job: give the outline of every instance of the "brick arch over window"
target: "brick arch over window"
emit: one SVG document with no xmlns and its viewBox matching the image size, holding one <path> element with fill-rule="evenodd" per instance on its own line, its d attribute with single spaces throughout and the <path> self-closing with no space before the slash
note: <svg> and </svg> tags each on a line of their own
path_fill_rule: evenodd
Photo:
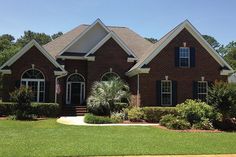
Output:
<svg viewBox="0 0 236 157">
<path fill-rule="evenodd" d="M 44 102 L 45 100 L 45 79 L 44 75 L 40 70 L 33 68 L 31 69 L 29 69 L 23 72 L 21 76 L 21 85 L 23 85 L 31 89 L 33 93 L 33 97 L 32 101 L 35 102 Z"/>
<path fill-rule="evenodd" d="M 112 79 L 113 78 L 120 78 L 120 77 L 117 73 L 113 72 L 107 72 L 103 74 L 101 78 L 101 81 L 108 81 Z"/>
</svg>

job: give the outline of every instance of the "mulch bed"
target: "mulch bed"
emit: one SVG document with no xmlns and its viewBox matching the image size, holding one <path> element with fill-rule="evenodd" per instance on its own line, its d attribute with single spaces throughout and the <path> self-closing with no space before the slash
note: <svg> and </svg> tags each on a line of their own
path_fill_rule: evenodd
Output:
<svg viewBox="0 0 236 157">
<path fill-rule="evenodd" d="M 194 133 L 198 132 L 202 133 L 201 132 L 216 133 L 220 133 L 225 131 L 217 130 L 218 129 L 212 130 L 199 130 L 195 129 L 181 130 L 175 130 L 169 129 L 163 126 L 158 125 L 156 126 L 152 126 L 155 127 L 166 130 L 178 132 L 196 132 Z"/>
</svg>

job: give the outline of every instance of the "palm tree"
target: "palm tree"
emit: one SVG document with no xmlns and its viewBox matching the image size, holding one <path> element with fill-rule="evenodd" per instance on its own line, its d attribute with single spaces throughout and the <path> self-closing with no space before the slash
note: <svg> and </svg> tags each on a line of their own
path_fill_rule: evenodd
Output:
<svg viewBox="0 0 236 157">
<path fill-rule="evenodd" d="M 109 115 L 112 113 L 110 112 L 115 112 L 117 111 L 117 107 L 116 104 L 122 102 L 129 102 L 130 96 L 129 90 L 129 86 L 123 81 L 119 78 L 113 78 L 108 81 L 104 81 L 96 82 L 94 83 L 91 89 L 91 94 L 88 98 L 88 110 L 94 114 L 99 115 Z"/>
</svg>

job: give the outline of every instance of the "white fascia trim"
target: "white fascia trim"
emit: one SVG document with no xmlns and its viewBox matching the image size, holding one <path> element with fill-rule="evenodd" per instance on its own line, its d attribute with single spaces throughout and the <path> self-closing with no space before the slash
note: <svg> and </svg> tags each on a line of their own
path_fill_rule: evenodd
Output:
<svg viewBox="0 0 236 157">
<path fill-rule="evenodd" d="M 111 38 L 113 38 L 119 45 L 120 46 L 123 48 L 128 55 L 131 55 L 135 57 L 136 60 L 137 58 L 137 57 L 127 46 L 115 33 L 111 31 L 111 32 L 104 37 L 99 43 L 88 52 L 85 56 L 89 56 L 89 55 L 94 53 L 106 42 Z"/>
<path fill-rule="evenodd" d="M 86 61 L 95 61 L 95 56 L 90 56 L 88 57 L 84 57 L 88 60 Z"/>
<path fill-rule="evenodd" d="M 12 71 L 10 70 L 6 70 L 2 69 L 1 71 L 0 69 L 0 73 L 4 74 L 2 75 L 7 74 L 12 74 Z"/>
<path fill-rule="evenodd" d="M 133 62 L 137 60 L 137 58 L 132 58 L 128 57 L 127 60 L 127 62 Z"/>
<path fill-rule="evenodd" d="M 0 67 L 0 70 L 6 66 L 10 66 L 22 56 L 31 48 L 34 46 L 51 62 L 55 67 L 60 68 L 61 71 L 65 71 L 56 61 L 47 51 L 34 40 L 31 40 L 28 44 L 23 47 L 22 49 L 6 62 Z"/>
<path fill-rule="evenodd" d="M 235 71 L 231 70 L 221 70 L 220 73 L 220 75 L 226 75 L 227 76 L 233 73 Z"/>
<path fill-rule="evenodd" d="M 54 71 L 54 75 L 58 76 L 67 74 L 67 72 L 59 71 Z"/>
<path fill-rule="evenodd" d="M 85 60 L 87 59 L 83 56 L 58 56 L 55 58 L 60 59 L 65 59 L 78 60 Z"/>
<path fill-rule="evenodd" d="M 138 74 L 148 74 L 150 72 L 150 68 L 138 68 L 131 71 L 132 72 L 128 72 L 127 71 L 126 76 L 131 77 Z"/>
<path fill-rule="evenodd" d="M 99 24 L 107 31 L 108 34 L 110 31 L 103 23 L 99 18 L 95 21 L 88 27 L 78 36 L 70 43 L 61 51 L 60 51 L 58 55 L 60 56 L 62 54 L 70 47 L 74 44 L 81 38 L 91 29 L 98 23 Z"/>
<path fill-rule="evenodd" d="M 198 29 L 194 28 L 192 24 L 187 20 L 185 20 L 169 37 L 156 49 L 140 64 L 139 64 L 137 68 L 139 68 L 146 64 L 148 64 L 154 57 L 160 53 L 162 49 L 166 47 L 185 27 L 198 41 L 210 54 L 221 66 L 225 66 L 229 68 L 231 70 L 233 70 L 231 66 L 213 49 L 210 45 L 202 36 L 197 30 Z"/>
</svg>

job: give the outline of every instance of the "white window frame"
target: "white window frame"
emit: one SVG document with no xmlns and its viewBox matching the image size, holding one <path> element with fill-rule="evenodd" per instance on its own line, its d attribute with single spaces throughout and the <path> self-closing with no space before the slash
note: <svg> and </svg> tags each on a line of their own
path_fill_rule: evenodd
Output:
<svg viewBox="0 0 236 157">
<path fill-rule="evenodd" d="M 73 83 L 79 83 L 80 85 L 80 105 L 85 99 L 85 80 L 83 76 L 81 74 L 77 73 L 72 73 L 74 74 L 69 75 L 67 79 L 66 86 L 66 104 L 71 104 L 71 88 Z M 78 75 L 82 77 L 83 78 L 83 82 L 81 81 L 69 81 L 69 78 L 74 75 Z"/>
<path fill-rule="evenodd" d="M 121 78 L 120 77 L 117 73 L 113 72 L 108 72 L 104 73 L 101 77 L 101 81 L 103 81 L 103 79 L 106 75 L 111 74 L 113 74 L 117 76 L 117 78 Z"/>
<path fill-rule="evenodd" d="M 207 81 L 198 81 L 197 84 L 197 98 L 200 99 L 199 96 L 200 95 L 205 95 L 206 98 L 208 94 L 208 86 L 209 88 L 208 83 Z M 199 85 L 200 83 L 204 83 L 206 86 L 206 93 L 203 93 L 199 92 Z"/>
<path fill-rule="evenodd" d="M 189 68 L 190 66 L 190 54 L 191 56 L 190 52 L 190 48 L 188 47 L 179 47 L 179 67 L 185 68 Z M 186 59 L 187 57 L 188 61 L 188 66 L 182 66 L 181 63 L 181 59 Z M 185 50 L 189 50 L 186 52 L 188 52 L 188 56 L 181 56 L 181 52 L 184 52 L 182 51 L 183 49 Z"/>
<path fill-rule="evenodd" d="M 28 86 L 29 82 L 37 82 L 37 95 L 36 102 L 40 102 L 39 98 L 40 98 L 40 93 L 44 92 L 43 93 L 43 100 L 41 102 L 45 102 L 45 78 L 43 73 L 41 73 L 43 72 L 37 69 L 29 69 L 27 70 L 22 73 L 21 80 L 21 85 L 22 87 L 24 81 L 25 83 L 25 85 L 28 89 L 29 85 Z M 25 73 L 26 72 L 30 70 L 36 70 L 38 71 L 43 75 L 44 79 L 34 79 L 26 78 L 22 78 Z M 40 90 L 40 83 L 43 83 L 44 85 L 44 89 L 42 90 Z"/>
<path fill-rule="evenodd" d="M 173 93 L 172 88 L 172 81 L 170 80 L 161 80 L 161 105 L 164 106 L 172 106 L 172 93 L 173 95 L 172 91 Z M 170 94 L 170 104 L 163 104 L 163 95 L 166 94 Z M 163 83 L 167 83 L 166 82 L 170 83 L 170 87 L 168 88 L 170 88 L 170 92 L 163 92 L 162 88 L 163 90 Z"/>
</svg>

